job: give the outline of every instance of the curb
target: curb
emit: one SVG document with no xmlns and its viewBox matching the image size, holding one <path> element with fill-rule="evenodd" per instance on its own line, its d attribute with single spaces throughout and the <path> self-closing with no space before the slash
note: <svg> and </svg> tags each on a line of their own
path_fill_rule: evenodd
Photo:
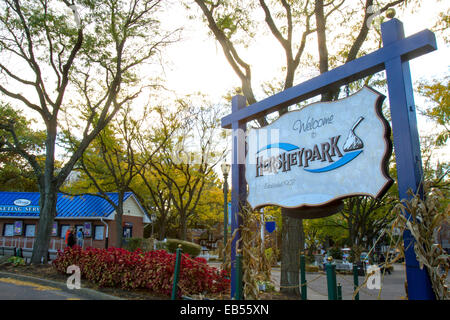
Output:
<svg viewBox="0 0 450 320">
<path fill-rule="evenodd" d="M 87 288 L 75 289 L 68 289 L 66 285 L 63 283 L 55 281 L 33 277 L 31 276 L 21 275 L 13 273 L 6 272 L 0 271 L 0 277 L 7 277 L 12 278 L 18 280 L 27 281 L 39 284 L 44 285 L 55 287 L 63 291 L 68 293 L 75 294 L 85 299 L 90 300 L 125 300 L 118 297 L 111 295 L 106 294 L 92 289 Z"/>
</svg>

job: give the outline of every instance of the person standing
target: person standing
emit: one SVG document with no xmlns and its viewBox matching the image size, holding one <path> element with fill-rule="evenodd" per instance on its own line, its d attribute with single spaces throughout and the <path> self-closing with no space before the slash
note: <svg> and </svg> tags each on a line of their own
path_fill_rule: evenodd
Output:
<svg viewBox="0 0 450 320">
<path fill-rule="evenodd" d="M 67 244 L 68 246 L 72 248 L 75 244 L 76 243 L 75 234 L 73 229 L 70 229 L 70 231 L 68 235 Z"/>
<path fill-rule="evenodd" d="M 66 246 L 69 246 L 68 240 L 69 238 L 69 236 L 72 230 L 73 229 L 69 228 L 66 230 L 65 237 L 65 242 Z"/>
<path fill-rule="evenodd" d="M 76 237 L 77 235 L 77 245 L 81 247 L 82 248 L 83 248 L 84 236 L 83 230 L 81 227 L 78 231 Z"/>
</svg>

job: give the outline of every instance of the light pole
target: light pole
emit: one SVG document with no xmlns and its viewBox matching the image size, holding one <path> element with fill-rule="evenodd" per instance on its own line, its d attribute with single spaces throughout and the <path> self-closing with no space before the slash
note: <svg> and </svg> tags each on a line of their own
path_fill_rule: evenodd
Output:
<svg viewBox="0 0 450 320">
<path fill-rule="evenodd" d="M 154 229 L 154 225 L 156 218 L 156 214 L 151 214 L 151 222 L 152 226 L 151 237 L 153 240 Z"/>
<path fill-rule="evenodd" d="M 228 231 L 227 229 L 228 221 L 228 214 L 227 210 L 228 206 L 227 196 L 228 192 L 228 184 L 227 180 L 230 169 L 230 164 L 225 163 L 221 163 L 221 168 L 224 178 L 223 190 L 224 194 L 224 245 L 224 251 L 226 247 L 227 241 L 227 235 Z M 224 263 L 226 260 L 226 255 L 225 250 L 224 252 Z"/>
</svg>

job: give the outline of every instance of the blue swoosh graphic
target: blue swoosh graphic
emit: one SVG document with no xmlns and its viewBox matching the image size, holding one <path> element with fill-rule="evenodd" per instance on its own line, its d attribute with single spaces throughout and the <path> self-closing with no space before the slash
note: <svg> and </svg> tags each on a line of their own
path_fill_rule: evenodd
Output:
<svg viewBox="0 0 450 320">
<path fill-rule="evenodd" d="M 258 153 L 264 150 L 273 148 L 277 148 L 282 149 L 286 151 L 291 151 L 297 149 L 299 149 L 299 147 L 292 144 L 286 143 L 273 143 L 275 144 L 270 144 L 265 147 L 264 147 L 257 152 Z"/>
<path fill-rule="evenodd" d="M 357 157 L 364 150 L 359 150 L 357 151 L 345 154 L 343 157 L 336 162 L 328 166 L 322 168 L 316 169 L 303 169 L 306 171 L 314 173 L 318 173 L 330 171 L 338 168 L 348 163 Z"/>
</svg>

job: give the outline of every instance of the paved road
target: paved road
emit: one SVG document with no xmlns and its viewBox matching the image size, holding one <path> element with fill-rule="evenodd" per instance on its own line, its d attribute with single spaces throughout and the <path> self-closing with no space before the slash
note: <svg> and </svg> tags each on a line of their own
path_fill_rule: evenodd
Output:
<svg viewBox="0 0 450 320">
<path fill-rule="evenodd" d="M 7 277 L 0 277 L 0 299 L 3 300 L 81 300 L 82 298 L 75 294 L 71 294 L 64 291 L 56 287 L 46 286 L 27 281 L 20 280 Z"/>
<path fill-rule="evenodd" d="M 116 300 L 120 298 L 101 293 L 87 288 L 75 289 L 71 290 L 63 283 L 8 273 L 6 272 L 0 272 L 0 300 Z"/>
</svg>

